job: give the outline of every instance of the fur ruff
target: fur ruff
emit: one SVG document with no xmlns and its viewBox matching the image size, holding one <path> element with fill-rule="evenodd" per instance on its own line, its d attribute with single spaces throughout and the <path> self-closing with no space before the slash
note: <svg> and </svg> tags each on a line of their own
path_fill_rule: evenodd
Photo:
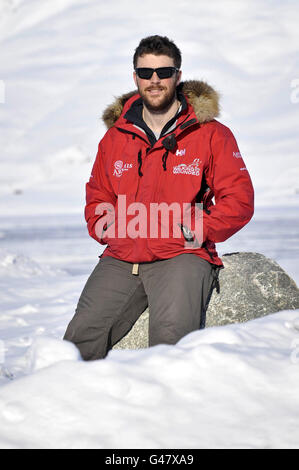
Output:
<svg viewBox="0 0 299 470">
<path fill-rule="evenodd" d="M 189 80 L 179 84 L 178 89 L 183 92 L 190 102 L 200 123 L 209 122 L 218 116 L 220 111 L 219 106 L 219 94 L 209 85 L 203 81 L 193 80 Z M 115 99 L 114 103 L 107 107 L 103 113 L 102 118 L 105 124 L 108 129 L 112 127 L 121 115 L 124 106 L 127 100 L 131 98 L 134 95 L 138 93 L 137 90 L 125 94 Z"/>
</svg>

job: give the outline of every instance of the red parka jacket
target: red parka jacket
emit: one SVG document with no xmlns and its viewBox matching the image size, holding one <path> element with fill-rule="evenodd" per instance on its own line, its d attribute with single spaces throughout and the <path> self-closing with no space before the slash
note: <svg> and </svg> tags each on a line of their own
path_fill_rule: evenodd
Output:
<svg viewBox="0 0 299 470">
<path fill-rule="evenodd" d="M 152 145 L 144 131 L 126 117 L 131 107 L 140 97 L 136 91 L 118 98 L 102 115 L 108 130 L 100 143 L 90 179 L 86 186 L 86 202 L 85 215 L 90 235 L 99 242 L 107 246 L 102 256 L 110 256 L 133 263 L 147 262 L 169 258 L 185 253 L 193 253 L 216 265 L 223 265 L 215 250 L 215 243 L 224 241 L 246 225 L 253 215 L 254 195 L 252 183 L 234 136 L 230 130 L 215 119 L 219 112 L 217 93 L 206 83 L 198 81 L 188 81 L 179 85 L 187 103 L 178 116 L 171 130 Z M 201 219 L 202 227 L 201 233 L 181 222 L 184 208 Z M 161 214 L 168 209 L 176 209 L 168 211 L 168 231 L 162 232 L 164 222 Z M 195 203 L 204 203 L 204 211 L 194 212 Z M 158 207 L 162 212 L 152 212 Z M 181 208 L 181 212 L 174 211 Z"/>
</svg>

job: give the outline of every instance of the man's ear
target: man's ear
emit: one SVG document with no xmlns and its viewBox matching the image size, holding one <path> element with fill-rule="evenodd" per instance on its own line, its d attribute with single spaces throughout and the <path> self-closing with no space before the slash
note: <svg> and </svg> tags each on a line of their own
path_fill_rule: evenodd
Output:
<svg viewBox="0 0 299 470">
<path fill-rule="evenodd" d="M 180 70 L 177 75 L 177 81 L 176 86 L 178 86 L 181 81 L 182 73 L 182 71 Z"/>
<path fill-rule="evenodd" d="M 133 75 L 134 82 L 137 88 L 138 88 L 137 79 L 137 75 L 135 71 L 134 70 Z"/>
</svg>

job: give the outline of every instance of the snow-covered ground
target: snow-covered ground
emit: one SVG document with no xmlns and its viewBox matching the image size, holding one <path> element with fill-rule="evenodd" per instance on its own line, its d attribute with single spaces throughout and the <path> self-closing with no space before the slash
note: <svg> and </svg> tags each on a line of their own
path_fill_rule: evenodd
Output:
<svg viewBox="0 0 299 470">
<path fill-rule="evenodd" d="M 188 335 L 175 346 L 162 345 L 138 351 L 114 351 L 104 360 L 85 363 L 79 360 L 74 346 L 50 339 L 46 340 L 41 336 L 31 351 L 28 363 L 33 372 L 28 376 L 0 389 L 0 411 L 1 415 L 0 436 L 2 447 L 43 448 L 134 448 L 298 448 L 299 370 L 299 311 L 287 311 L 240 325 L 211 328 Z"/>
<path fill-rule="evenodd" d="M 75 347 L 61 340 L 67 324 L 73 315 L 79 295 L 102 249 L 88 236 L 83 218 L 84 184 L 88 180 L 98 141 L 105 131 L 98 117 L 115 96 L 132 89 L 131 68 L 132 54 L 141 37 L 154 33 L 165 34 L 174 39 L 182 50 L 184 78 L 205 79 L 221 93 L 222 112 L 220 120 L 232 128 L 256 187 L 256 213 L 250 224 L 228 241 L 218 246 L 220 254 L 235 251 L 256 251 L 275 259 L 299 283 L 299 177 L 298 150 L 299 76 L 298 55 L 299 33 L 299 7 L 296 1 L 261 0 L 197 2 L 143 1 L 44 0 L 1 0 L 0 5 L 0 290 L 0 447 L 85 448 L 162 448 L 247 447 L 252 448 L 299 447 L 299 310 L 280 312 L 245 324 L 211 328 L 188 335 L 176 346 L 162 346 L 136 351 L 112 351 L 105 360 L 86 363 L 81 360 Z"/>
</svg>

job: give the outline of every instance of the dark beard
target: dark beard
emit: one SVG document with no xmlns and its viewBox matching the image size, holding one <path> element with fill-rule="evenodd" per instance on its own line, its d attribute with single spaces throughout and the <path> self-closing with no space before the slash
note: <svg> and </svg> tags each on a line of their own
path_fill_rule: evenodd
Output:
<svg viewBox="0 0 299 470">
<path fill-rule="evenodd" d="M 157 105 L 153 105 L 147 98 L 146 94 L 140 93 L 140 89 L 139 91 L 139 95 L 140 94 L 144 104 L 149 111 L 154 113 L 158 113 L 167 112 L 175 100 L 176 98 L 176 87 L 174 87 L 172 91 L 171 89 L 168 94 L 166 94 L 163 100 Z"/>
</svg>

